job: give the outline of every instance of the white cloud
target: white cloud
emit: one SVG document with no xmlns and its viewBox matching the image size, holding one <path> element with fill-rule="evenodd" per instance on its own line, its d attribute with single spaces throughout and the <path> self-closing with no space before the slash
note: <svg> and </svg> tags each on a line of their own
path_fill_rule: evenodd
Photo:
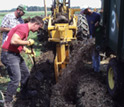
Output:
<svg viewBox="0 0 124 107">
<path fill-rule="evenodd" d="M 8 10 L 14 8 L 16 8 L 19 4 L 23 4 L 29 6 L 44 6 L 44 0 L 3 0 L 1 4 L 0 2 L 0 10 Z M 100 7 L 101 6 L 100 1 L 102 0 L 71 0 L 71 6 L 78 6 L 89 5 L 91 7 Z M 46 0 L 46 4 L 47 6 L 51 6 L 52 4 L 52 0 Z"/>
<path fill-rule="evenodd" d="M 101 0 L 71 0 L 71 5 L 74 6 L 86 7 L 86 6 L 95 8 L 100 7 L 101 7 Z"/>
</svg>

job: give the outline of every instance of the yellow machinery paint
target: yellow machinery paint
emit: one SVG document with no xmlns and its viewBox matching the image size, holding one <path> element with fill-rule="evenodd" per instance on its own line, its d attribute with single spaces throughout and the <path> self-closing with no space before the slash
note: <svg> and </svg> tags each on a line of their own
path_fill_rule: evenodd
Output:
<svg viewBox="0 0 124 107">
<path fill-rule="evenodd" d="M 69 45 L 68 43 L 74 39 L 76 39 L 76 34 L 77 25 L 75 19 L 76 21 L 76 17 L 75 17 L 73 25 L 65 24 L 55 24 L 55 26 L 50 25 L 51 23 L 50 21 L 48 27 L 49 35 L 52 37 L 49 37 L 49 41 L 57 42 L 56 49 L 56 55 L 54 63 L 55 73 L 56 81 L 58 77 L 61 73 L 63 68 L 65 68 L 69 61 Z M 74 33 L 75 35 L 73 35 Z"/>
<path fill-rule="evenodd" d="M 114 72 L 112 68 L 109 68 L 108 77 L 108 82 L 111 90 L 115 89 L 114 88 L 115 83 L 114 78 Z"/>
</svg>

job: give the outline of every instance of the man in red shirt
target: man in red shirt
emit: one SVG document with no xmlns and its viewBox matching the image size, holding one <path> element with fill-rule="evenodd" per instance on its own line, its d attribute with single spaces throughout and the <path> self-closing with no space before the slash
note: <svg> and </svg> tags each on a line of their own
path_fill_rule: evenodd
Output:
<svg viewBox="0 0 124 107">
<path fill-rule="evenodd" d="M 29 46 L 34 44 L 34 40 L 31 39 L 27 40 L 27 39 L 29 32 L 30 31 L 35 32 L 39 30 L 39 28 L 43 27 L 43 22 L 41 17 L 40 16 L 36 16 L 30 20 L 31 21 L 25 24 L 20 24 L 15 27 L 9 31 L 8 36 L 7 36 L 3 45 L 2 46 L 1 60 L 2 62 L 6 67 L 10 78 L 10 82 L 8 84 L 7 91 L 6 93 L 4 107 L 12 107 L 13 94 L 14 96 L 18 87 L 19 83 L 21 83 L 21 87 L 23 88 L 24 87 L 29 76 L 29 71 L 27 67 L 23 58 L 21 57 L 20 52 L 24 50 L 27 53 L 34 55 L 34 53 L 33 53 L 26 48 L 25 45 L 27 45 Z"/>
</svg>

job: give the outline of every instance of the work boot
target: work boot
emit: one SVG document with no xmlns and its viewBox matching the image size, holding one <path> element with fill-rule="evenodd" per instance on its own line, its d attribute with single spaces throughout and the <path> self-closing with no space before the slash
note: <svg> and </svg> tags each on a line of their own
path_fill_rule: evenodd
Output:
<svg viewBox="0 0 124 107">
<path fill-rule="evenodd" d="M 13 106 L 12 102 L 4 102 L 4 107 L 13 107 Z"/>
</svg>

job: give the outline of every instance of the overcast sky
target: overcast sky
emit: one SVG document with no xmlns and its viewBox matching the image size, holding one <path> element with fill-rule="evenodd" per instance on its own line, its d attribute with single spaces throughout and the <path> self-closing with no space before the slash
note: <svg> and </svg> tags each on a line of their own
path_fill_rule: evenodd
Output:
<svg viewBox="0 0 124 107">
<path fill-rule="evenodd" d="M 13 8 L 16 8 L 19 4 L 23 4 L 29 6 L 42 6 L 40 7 L 44 6 L 44 0 L 2 0 L 2 2 L 0 4 L 0 10 L 9 10 Z M 91 7 L 101 7 L 101 2 L 100 1 L 102 0 L 71 0 L 71 6 L 78 6 L 85 7 L 87 5 Z M 46 0 L 46 4 L 47 6 L 51 6 L 52 2 L 52 0 Z"/>
</svg>

